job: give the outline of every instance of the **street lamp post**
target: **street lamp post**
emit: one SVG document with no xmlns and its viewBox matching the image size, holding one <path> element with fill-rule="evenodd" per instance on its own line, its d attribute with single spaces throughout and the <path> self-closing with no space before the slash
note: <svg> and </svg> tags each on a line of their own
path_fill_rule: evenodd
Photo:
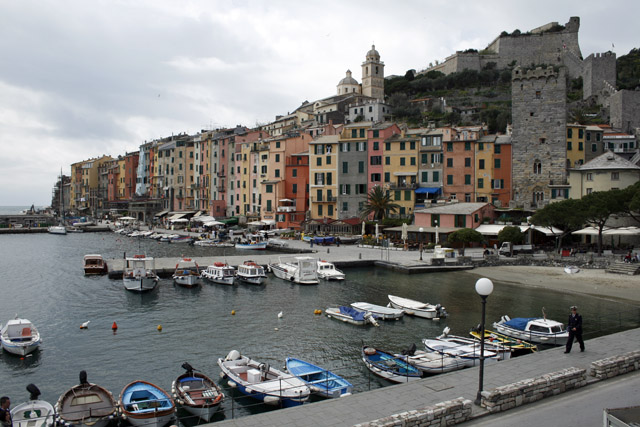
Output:
<svg viewBox="0 0 640 427">
<path fill-rule="evenodd" d="M 484 365 L 484 345 L 486 304 L 486 300 L 493 290 L 493 284 L 491 280 L 486 278 L 481 278 L 476 281 L 475 288 L 476 292 L 482 297 L 482 312 L 480 338 L 481 341 L 480 352 L 479 387 L 475 403 L 476 405 L 480 405 L 481 401 L 481 394 L 483 389 Z"/>
<path fill-rule="evenodd" d="M 424 230 L 423 227 L 420 227 L 419 230 L 419 238 L 420 243 L 419 245 L 420 259 L 422 262 L 423 258 L 423 243 L 422 234 Z"/>
</svg>

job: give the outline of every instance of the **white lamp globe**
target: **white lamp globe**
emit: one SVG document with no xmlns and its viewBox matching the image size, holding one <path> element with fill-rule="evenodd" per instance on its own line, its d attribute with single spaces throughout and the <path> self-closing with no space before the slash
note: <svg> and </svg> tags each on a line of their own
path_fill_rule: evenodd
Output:
<svg viewBox="0 0 640 427">
<path fill-rule="evenodd" d="M 477 293 L 481 296 L 488 296 L 492 293 L 493 289 L 493 284 L 491 280 L 487 278 L 482 278 L 478 279 L 475 285 L 475 289 Z"/>
<path fill-rule="evenodd" d="M 420 234 L 421 233 L 424 231 L 423 227 L 420 227 L 419 230 Z"/>
</svg>

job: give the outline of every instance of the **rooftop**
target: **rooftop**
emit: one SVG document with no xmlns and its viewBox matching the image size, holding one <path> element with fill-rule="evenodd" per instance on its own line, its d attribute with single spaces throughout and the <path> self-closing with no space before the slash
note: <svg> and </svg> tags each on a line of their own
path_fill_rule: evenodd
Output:
<svg viewBox="0 0 640 427">
<path fill-rule="evenodd" d="M 415 213 L 442 214 L 454 214 L 467 215 L 471 214 L 484 207 L 491 204 L 489 203 L 452 203 L 444 205 L 436 206 L 421 209 L 416 209 Z"/>
</svg>

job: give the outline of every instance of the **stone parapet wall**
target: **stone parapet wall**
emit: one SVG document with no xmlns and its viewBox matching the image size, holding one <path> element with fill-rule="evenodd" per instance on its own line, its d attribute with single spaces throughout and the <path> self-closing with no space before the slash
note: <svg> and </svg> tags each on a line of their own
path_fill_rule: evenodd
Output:
<svg viewBox="0 0 640 427">
<path fill-rule="evenodd" d="M 598 379 L 606 379 L 640 369 L 640 350 L 620 355 L 611 357 L 592 362 L 590 369 L 590 375 Z"/>
<path fill-rule="evenodd" d="M 397 426 L 410 427 L 417 427 L 438 426 L 458 424 L 466 421 L 470 419 L 472 410 L 472 401 L 460 397 L 455 399 L 439 403 L 419 410 L 415 410 L 404 412 L 364 423 L 358 424 L 354 427 L 393 427 Z"/>
<path fill-rule="evenodd" d="M 485 408 L 491 413 L 503 411 L 571 390 L 585 386 L 587 384 L 586 375 L 586 370 L 572 367 L 560 371 L 521 381 L 496 388 L 490 391 L 482 391 L 481 406 Z"/>
</svg>

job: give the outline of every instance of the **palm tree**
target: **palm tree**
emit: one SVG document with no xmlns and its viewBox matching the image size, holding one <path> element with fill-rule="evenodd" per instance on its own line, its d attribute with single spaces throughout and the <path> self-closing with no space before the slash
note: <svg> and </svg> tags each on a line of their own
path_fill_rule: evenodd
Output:
<svg viewBox="0 0 640 427">
<path fill-rule="evenodd" d="M 390 195 L 386 193 L 380 186 L 375 186 L 368 194 L 368 199 L 361 212 L 360 216 L 363 220 L 372 213 L 374 214 L 374 220 L 382 220 L 389 212 L 393 212 L 400 209 L 400 205 L 392 202 Z"/>
</svg>

